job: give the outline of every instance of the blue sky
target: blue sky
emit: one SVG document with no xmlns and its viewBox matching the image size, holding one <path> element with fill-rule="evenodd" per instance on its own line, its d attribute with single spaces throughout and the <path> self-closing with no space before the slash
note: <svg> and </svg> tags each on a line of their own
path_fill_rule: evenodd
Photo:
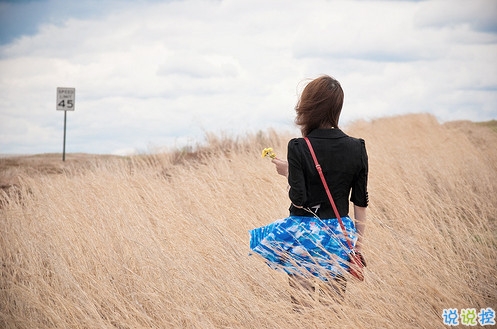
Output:
<svg viewBox="0 0 497 329">
<path fill-rule="evenodd" d="M 323 74 L 332 75 L 341 82 L 345 92 L 345 102 L 341 120 L 342 127 L 355 120 L 422 112 L 433 113 L 441 122 L 457 120 L 483 121 L 497 118 L 497 0 L 427 0 L 423 1 L 321 0 L 179 0 L 173 1 L 79 0 L 33 0 L 29 1 L 0 1 L 0 154 L 61 153 L 64 113 L 56 110 L 56 87 L 76 87 L 75 111 L 67 114 L 67 152 L 122 154 L 153 151 L 163 147 L 180 147 L 201 142 L 207 132 L 241 135 L 271 128 L 299 133 L 293 123 L 295 102 L 305 81 Z"/>
</svg>

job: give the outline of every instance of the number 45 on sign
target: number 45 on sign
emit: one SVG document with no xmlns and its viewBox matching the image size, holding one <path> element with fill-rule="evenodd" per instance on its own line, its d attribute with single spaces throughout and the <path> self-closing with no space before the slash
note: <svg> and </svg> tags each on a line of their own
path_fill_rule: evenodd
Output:
<svg viewBox="0 0 497 329">
<path fill-rule="evenodd" d="M 66 88 L 58 87 L 57 90 L 57 110 L 64 111 L 74 111 L 75 99 L 75 88 Z"/>
</svg>

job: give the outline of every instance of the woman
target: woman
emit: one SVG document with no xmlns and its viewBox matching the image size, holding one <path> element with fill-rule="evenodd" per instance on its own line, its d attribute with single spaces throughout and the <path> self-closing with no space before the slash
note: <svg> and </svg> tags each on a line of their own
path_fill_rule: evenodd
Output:
<svg viewBox="0 0 497 329">
<path fill-rule="evenodd" d="M 303 138 L 295 138 L 288 142 L 287 161 L 276 158 L 272 160 L 278 173 L 288 177 L 290 205 L 290 217 L 251 231 L 251 248 L 266 258 L 271 266 L 282 269 L 290 275 L 290 286 L 312 292 L 319 288 L 336 299 L 343 298 L 346 282 L 343 272 L 347 267 L 346 261 L 351 250 L 347 246 L 345 237 L 340 227 L 310 153 L 309 148 Z M 367 182 L 368 174 L 368 159 L 364 140 L 350 137 L 337 127 L 343 103 L 344 93 L 338 81 L 329 76 L 321 76 L 307 84 L 296 106 L 296 124 L 300 126 L 302 135 L 310 140 L 341 218 L 356 251 L 361 251 L 366 218 L 366 208 L 368 204 Z M 349 216 L 349 197 L 354 206 L 355 224 Z M 326 284 L 315 285 L 313 278 L 320 278 Z M 263 247 L 256 247 L 256 241 L 262 241 Z M 292 297 L 293 302 L 298 301 Z"/>
</svg>

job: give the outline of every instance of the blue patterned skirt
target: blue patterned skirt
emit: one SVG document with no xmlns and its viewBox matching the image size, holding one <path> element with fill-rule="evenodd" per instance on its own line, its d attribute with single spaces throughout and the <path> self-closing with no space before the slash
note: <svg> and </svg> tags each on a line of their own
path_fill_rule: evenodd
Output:
<svg viewBox="0 0 497 329">
<path fill-rule="evenodd" d="M 344 235 L 336 218 L 330 219 L 321 219 L 313 217 L 291 216 L 261 227 L 250 230 L 250 247 L 252 251 L 262 256 L 270 267 L 277 270 L 281 270 L 289 274 L 305 276 L 313 275 L 325 281 L 342 273 L 348 269 L 346 262 L 349 258 L 350 251 Z M 350 217 L 342 217 L 342 221 L 353 244 L 357 242 L 357 234 L 354 223 Z"/>
</svg>

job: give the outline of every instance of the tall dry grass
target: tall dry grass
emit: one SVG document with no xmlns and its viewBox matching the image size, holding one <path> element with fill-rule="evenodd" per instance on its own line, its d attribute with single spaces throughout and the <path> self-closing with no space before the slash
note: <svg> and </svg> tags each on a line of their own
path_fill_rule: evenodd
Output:
<svg viewBox="0 0 497 329">
<path fill-rule="evenodd" d="M 349 282 L 344 303 L 328 306 L 318 303 L 300 313 L 293 312 L 286 275 L 269 269 L 257 256 L 248 256 L 248 230 L 286 216 L 288 204 L 285 179 L 277 175 L 270 161 L 259 158 L 262 148 L 272 146 L 280 156 L 285 156 L 287 137 L 270 132 L 236 140 L 210 136 L 209 145 L 194 152 L 173 152 L 118 159 L 93 159 L 82 166 L 72 163 L 51 174 L 32 173 L 20 175 L 18 187 L 2 193 L 0 215 L 0 328 L 406 328 L 444 328 L 441 311 L 446 308 L 497 308 L 497 238 L 496 234 L 497 182 L 497 134 L 489 129 L 469 123 L 440 124 L 430 115 L 411 115 L 357 123 L 345 129 L 350 135 L 366 139 L 370 162 L 370 204 L 364 251 L 368 261 L 365 283 Z"/>
</svg>

